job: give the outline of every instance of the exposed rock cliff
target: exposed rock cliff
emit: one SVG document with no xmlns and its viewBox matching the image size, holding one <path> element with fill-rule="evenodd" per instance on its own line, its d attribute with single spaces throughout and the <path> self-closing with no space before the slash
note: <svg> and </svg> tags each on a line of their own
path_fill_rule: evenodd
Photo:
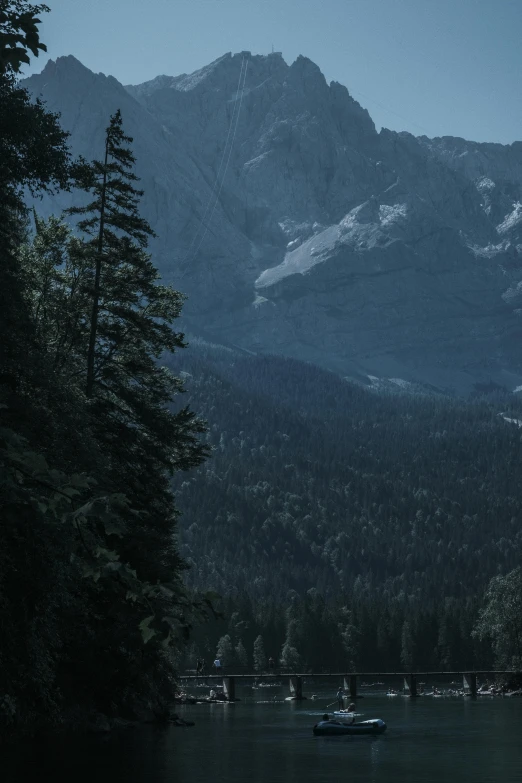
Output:
<svg viewBox="0 0 522 783">
<path fill-rule="evenodd" d="M 164 277 L 189 294 L 184 318 L 191 331 L 250 350 L 281 353 L 315 362 L 346 375 L 398 377 L 466 392 L 477 382 L 496 382 L 512 388 L 522 383 L 522 145 L 477 144 L 454 138 L 431 139 L 376 129 L 368 114 L 340 83 L 327 84 L 317 65 L 301 56 L 290 67 L 280 55 L 253 56 L 245 52 L 220 58 L 192 75 L 160 76 L 144 85 L 123 87 L 114 78 L 92 73 L 71 56 L 49 63 L 41 74 L 26 80 L 26 86 L 61 114 L 74 151 L 89 157 L 99 156 L 108 115 L 120 107 L 127 132 L 132 135 L 145 197 L 143 210 L 159 237 L 153 249 Z M 45 201 L 44 212 L 68 204 L 69 196 L 61 194 L 57 202 Z"/>
</svg>

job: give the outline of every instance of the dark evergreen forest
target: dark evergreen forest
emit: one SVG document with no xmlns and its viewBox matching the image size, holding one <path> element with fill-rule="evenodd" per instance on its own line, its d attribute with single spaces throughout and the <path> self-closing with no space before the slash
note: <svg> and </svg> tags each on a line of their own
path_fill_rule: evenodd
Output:
<svg viewBox="0 0 522 783">
<path fill-rule="evenodd" d="M 492 665 L 491 647 L 472 637 L 484 589 L 492 577 L 515 568 L 520 561 L 522 492 L 517 477 L 521 456 L 521 430 L 515 420 L 522 417 L 522 404 L 516 396 L 498 389 L 466 400 L 432 393 L 382 393 L 351 383 L 314 366 L 279 357 L 252 356 L 193 342 L 190 352 L 176 359 L 176 371 L 188 373 L 190 405 L 210 422 L 208 438 L 213 449 L 211 461 L 176 484 L 178 502 L 182 512 L 182 554 L 192 566 L 187 578 L 191 587 L 209 587 L 226 596 L 227 617 L 238 611 L 245 630 L 230 633 L 224 621 L 209 634 L 198 630 L 198 652 L 213 655 L 219 636 L 230 634 L 233 647 L 241 639 L 252 661 L 254 639 L 260 634 L 270 655 L 279 657 L 289 634 L 302 663 L 315 668 L 346 667 L 347 653 L 351 665 L 361 670 Z"/>
<path fill-rule="evenodd" d="M 208 452 L 198 439 L 205 427 L 186 406 L 168 407 L 183 390 L 182 381 L 159 364 L 160 355 L 184 348 L 183 335 L 173 328 L 181 310 L 182 294 L 161 284 L 146 244 L 153 232 L 138 212 L 142 193 L 137 187 L 131 138 L 126 137 L 120 112 L 109 118 L 99 161 L 72 161 L 58 117 L 18 85 L 19 68 L 46 47 L 39 40 L 39 16 L 47 10 L 20 0 L 0 1 L 0 730 L 0 739 L 47 726 L 95 726 L 101 720 L 162 715 L 175 694 L 175 660 L 193 624 L 210 609 L 207 597 L 190 595 L 181 579 L 186 566 L 179 554 L 175 536 L 178 515 L 171 486 L 172 475 L 201 464 Z M 60 217 L 44 221 L 26 208 L 25 196 L 71 188 L 83 195 L 83 206 L 71 212 L 79 219 L 74 230 Z"/>
</svg>

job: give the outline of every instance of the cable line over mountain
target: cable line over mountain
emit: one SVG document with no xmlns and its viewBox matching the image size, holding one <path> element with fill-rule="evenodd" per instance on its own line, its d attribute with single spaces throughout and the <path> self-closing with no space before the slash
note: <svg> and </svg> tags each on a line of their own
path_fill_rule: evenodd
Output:
<svg viewBox="0 0 522 783">
<path fill-rule="evenodd" d="M 221 160 L 216 179 L 216 184 L 208 202 L 199 227 L 192 241 L 188 251 L 182 263 L 183 268 L 190 256 L 192 261 L 197 254 L 204 240 L 210 226 L 222 189 L 228 168 L 237 133 L 240 113 L 243 99 L 248 65 L 248 60 L 243 56 L 236 93 L 234 101 L 234 106 L 228 132 Z M 193 253 L 191 251 L 194 244 L 202 227 L 204 227 L 203 233 Z M 215 197 L 208 220 L 205 225 L 205 219 L 214 196 Z M 225 167 L 220 182 L 219 179 L 225 157 L 227 156 Z M 230 136 L 233 126 L 234 128 L 231 142 L 229 146 Z M 238 106 L 237 101 L 241 91 L 240 101 Z"/>
</svg>

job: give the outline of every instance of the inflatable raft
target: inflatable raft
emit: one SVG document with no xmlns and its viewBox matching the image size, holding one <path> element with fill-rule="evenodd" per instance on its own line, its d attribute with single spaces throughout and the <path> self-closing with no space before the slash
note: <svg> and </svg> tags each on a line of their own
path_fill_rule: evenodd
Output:
<svg viewBox="0 0 522 783">
<path fill-rule="evenodd" d="M 338 720 L 319 721 L 313 728 L 313 733 L 317 736 L 365 735 L 375 735 L 382 734 L 387 728 L 386 723 L 380 719 L 373 719 L 355 723 L 349 723 Z"/>
</svg>

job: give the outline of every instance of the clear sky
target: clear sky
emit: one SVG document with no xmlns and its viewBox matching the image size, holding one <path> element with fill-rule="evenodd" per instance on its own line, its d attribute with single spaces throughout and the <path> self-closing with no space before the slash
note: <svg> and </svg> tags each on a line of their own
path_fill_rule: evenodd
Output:
<svg viewBox="0 0 522 783">
<path fill-rule="evenodd" d="M 160 74 L 176 75 L 199 68 L 227 52 L 251 51 L 257 55 L 280 50 L 289 64 L 301 53 L 317 63 L 328 80 L 340 81 L 370 113 L 377 126 L 432 136 L 453 135 L 480 141 L 510 142 L 522 139 L 522 0 L 46 0 L 52 12 L 44 17 L 41 34 L 51 58 L 71 53 L 93 71 L 112 75 L 124 83 L 139 83 Z M 40 71 L 48 58 L 44 54 L 28 72 Z"/>
</svg>

